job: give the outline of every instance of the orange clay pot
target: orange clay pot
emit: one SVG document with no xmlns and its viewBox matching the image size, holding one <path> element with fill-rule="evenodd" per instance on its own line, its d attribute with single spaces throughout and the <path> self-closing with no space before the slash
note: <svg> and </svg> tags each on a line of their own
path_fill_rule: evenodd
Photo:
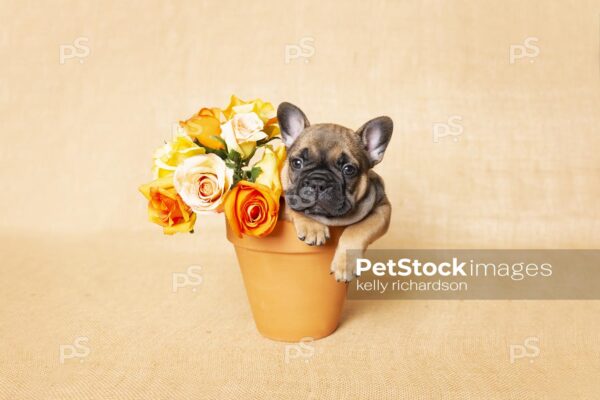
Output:
<svg viewBox="0 0 600 400">
<path fill-rule="evenodd" d="M 239 239 L 227 226 L 227 238 L 234 245 L 257 330 L 265 337 L 278 341 L 296 342 L 303 338 L 320 339 L 334 332 L 338 325 L 346 295 L 347 285 L 343 283 L 338 283 L 330 273 L 330 266 L 342 229 L 331 229 L 331 239 L 323 246 L 309 246 L 298 239 L 293 224 L 286 221 L 279 221 L 271 234 L 261 239 L 245 236 Z"/>
</svg>

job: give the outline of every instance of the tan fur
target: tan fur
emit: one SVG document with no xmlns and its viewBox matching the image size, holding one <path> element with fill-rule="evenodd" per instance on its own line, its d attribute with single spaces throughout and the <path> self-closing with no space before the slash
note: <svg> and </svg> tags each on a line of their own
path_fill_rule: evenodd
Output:
<svg viewBox="0 0 600 400">
<path fill-rule="evenodd" d="M 357 190 L 353 191 L 354 202 L 360 201 L 366 194 L 369 186 L 368 171 L 369 173 L 368 163 L 357 137 L 357 133 L 351 129 L 335 124 L 326 123 L 328 124 L 317 124 L 307 127 L 302 133 L 294 144 L 293 148 L 288 154 L 288 158 L 295 156 L 297 152 L 306 147 L 312 154 L 317 153 L 319 148 L 331 148 L 327 155 L 330 160 L 335 160 L 339 158 L 342 152 L 345 152 L 350 158 L 354 162 L 360 166 L 361 177 Z M 286 166 L 281 173 L 283 189 L 289 188 L 289 172 Z"/>
<path fill-rule="evenodd" d="M 366 194 L 369 187 L 369 179 L 368 174 L 362 174 L 360 178 L 359 184 L 358 184 L 354 194 L 354 201 L 357 202 L 363 199 Z"/>
<path fill-rule="evenodd" d="M 363 220 L 356 224 L 348 226 L 344 231 L 340 239 L 332 264 L 332 270 L 338 280 L 349 281 L 355 276 L 354 265 L 348 265 L 347 258 L 347 250 L 360 250 L 361 254 L 373 242 L 387 232 L 391 215 L 391 205 L 386 197 L 384 202 L 379 205 Z"/>
<path fill-rule="evenodd" d="M 304 148 L 316 153 L 318 148 L 329 148 L 327 155 L 332 161 L 340 157 L 342 151 L 346 152 L 360 167 L 361 175 L 353 193 L 354 201 L 359 203 L 366 195 L 370 189 L 373 176 L 380 180 L 370 167 L 354 131 L 335 124 L 318 124 L 307 127 L 298 138 L 288 153 L 288 157 L 293 156 Z M 357 250 L 364 251 L 368 245 L 383 235 L 388 230 L 391 211 L 391 205 L 385 196 L 365 218 L 354 224 L 346 227 L 341 237 L 330 269 L 338 281 L 350 281 L 354 275 L 353 268 L 347 264 L 346 256 L 347 250 Z M 311 245 L 323 245 L 329 237 L 329 230 L 328 226 L 308 217 L 302 213 L 297 212 L 286 206 L 283 214 L 284 218 L 293 222 L 300 239 Z M 287 162 L 281 172 L 282 185 L 284 190 L 290 187 L 289 168 Z"/>
</svg>

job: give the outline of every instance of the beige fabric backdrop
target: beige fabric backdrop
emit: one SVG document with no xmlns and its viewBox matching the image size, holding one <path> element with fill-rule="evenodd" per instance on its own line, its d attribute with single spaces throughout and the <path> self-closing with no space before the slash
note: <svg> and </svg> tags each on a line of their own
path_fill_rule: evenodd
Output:
<svg viewBox="0 0 600 400">
<path fill-rule="evenodd" d="M 596 1 L 412 1 L 307 1 L 78 2 L 5 3 L 0 9 L 0 178 L 4 185 L 0 199 L 3 258 L 0 275 L 0 398 L 264 398 L 270 389 L 276 398 L 596 398 L 600 390 L 599 302 L 350 302 L 341 329 L 331 337 L 313 344 L 316 351 L 310 362 L 284 362 L 285 345 L 266 341 L 255 333 L 238 271 L 219 216 L 202 218 L 194 236 L 162 237 L 158 229 L 146 222 L 145 204 L 136 186 L 150 179 L 150 155 L 171 133 L 172 125 L 204 105 L 225 105 L 233 92 L 243 98 L 261 97 L 275 104 L 288 100 L 302 107 L 312 122 L 337 122 L 353 128 L 383 113 L 395 119 L 394 138 L 378 171 L 385 178 L 394 209 L 390 232 L 375 246 L 415 248 L 598 248 L 600 244 L 600 90 L 600 3 Z M 195 264 L 203 267 L 203 284 L 197 291 L 171 292 L 172 274 Z M 534 362 L 509 363 L 508 346 L 531 336 L 540 338 L 541 354 Z M 89 337 L 89 356 L 59 363 L 59 346 L 73 344 L 76 337 Z M 454 123 L 457 135 L 433 139 L 443 124 Z M 510 49 L 528 54 L 510 61 Z M 285 58 L 299 49 L 308 57 Z"/>
</svg>

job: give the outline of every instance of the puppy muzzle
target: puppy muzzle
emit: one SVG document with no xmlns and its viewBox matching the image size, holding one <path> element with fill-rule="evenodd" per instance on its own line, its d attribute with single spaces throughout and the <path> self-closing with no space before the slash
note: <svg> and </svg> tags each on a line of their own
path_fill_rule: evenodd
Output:
<svg viewBox="0 0 600 400">
<path fill-rule="evenodd" d="M 315 171 L 300 177 L 296 190 L 288 191 L 285 196 L 287 204 L 295 211 L 302 211 L 310 215 L 319 215 L 328 217 L 343 216 L 353 208 L 345 193 L 343 182 L 340 182 L 333 174 L 320 171 Z"/>
</svg>

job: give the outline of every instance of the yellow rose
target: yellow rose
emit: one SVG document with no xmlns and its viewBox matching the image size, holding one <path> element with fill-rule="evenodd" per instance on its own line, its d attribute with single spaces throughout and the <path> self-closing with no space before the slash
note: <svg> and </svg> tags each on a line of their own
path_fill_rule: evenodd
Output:
<svg viewBox="0 0 600 400">
<path fill-rule="evenodd" d="M 271 233 L 277 222 L 279 210 L 279 195 L 275 193 L 268 187 L 261 184 L 244 181 L 240 181 L 229 193 L 226 198 L 224 204 L 224 208 L 227 220 L 234 233 L 241 237 L 244 234 L 256 237 L 263 237 Z"/>
<path fill-rule="evenodd" d="M 148 210 L 149 220 L 163 227 L 164 234 L 173 234 L 177 232 L 187 232 L 192 231 L 196 220 L 196 216 L 177 193 L 173 185 L 173 181 L 171 176 L 160 178 L 139 188 L 141 192 L 148 200 Z"/>
<path fill-rule="evenodd" d="M 261 159 L 253 166 L 261 168 L 261 172 L 255 181 L 257 183 L 267 187 L 278 197 L 281 195 L 282 191 L 280 176 L 280 172 L 285 156 L 285 146 L 280 146 L 274 151 L 269 147 L 265 147 L 263 155 Z"/>
<path fill-rule="evenodd" d="M 221 126 L 221 136 L 225 141 L 229 150 L 234 150 L 241 154 L 244 158 L 248 157 L 254 151 L 257 141 L 267 138 L 267 134 L 262 131 L 264 124 L 257 114 L 253 112 L 235 114 L 230 121 L 228 121 Z"/>
<path fill-rule="evenodd" d="M 276 117 L 276 111 L 271 103 L 262 101 L 261 99 L 257 99 L 249 101 L 244 101 L 233 95 L 227 108 L 222 112 L 227 120 L 231 119 L 235 114 L 252 112 L 256 113 L 265 124 L 270 120 Z"/>
<path fill-rule="evenodd" d="M 156 150 L 154 156 L 153 175 L 155 179 L 167 176 L 172 175 L 177 167 L 184 159 L 205 153 L 205 150 L 192 141 L 189 137 L 182 134 L 178 134 L 173 141 L 168 143 Z"/>
<path fill-rule="evenodd" d="M 224 147 L 221 141 L 214 138 L 215 136 L 219 136 L 221 132 L 221 126 L 222 114 L 221 110 L 214 108 L 213 109 L 203 108 L 188 120 L 180 122 L 180 126 L 184 128 L 186 133 L 192 138 L 197 140 L 202 145 L 214 149 L 223 149 Z"/>
<path fill-rule="evenodd" d="M 281 170 L 285 161 L 287 157 L 287 153 L 285 145 L 281 144 L 275 148 L 274 152 L 277 158 L 278 162 L 278 167 L 281 172 Z"/>
<path fill-rule="evenodd" d="M 233 182 L 233 171 L 226 166 L 224 161 L 216 155 L 211 153 L 188 158 L 183 161 L 177 168 L 173 177 L 173 181 L 177 192 L 186 204 L 190 206 L 193 211 L 197 213 L 205 213 L 219 211 L 222 202 L 225 196 Z"/>
</svg>

